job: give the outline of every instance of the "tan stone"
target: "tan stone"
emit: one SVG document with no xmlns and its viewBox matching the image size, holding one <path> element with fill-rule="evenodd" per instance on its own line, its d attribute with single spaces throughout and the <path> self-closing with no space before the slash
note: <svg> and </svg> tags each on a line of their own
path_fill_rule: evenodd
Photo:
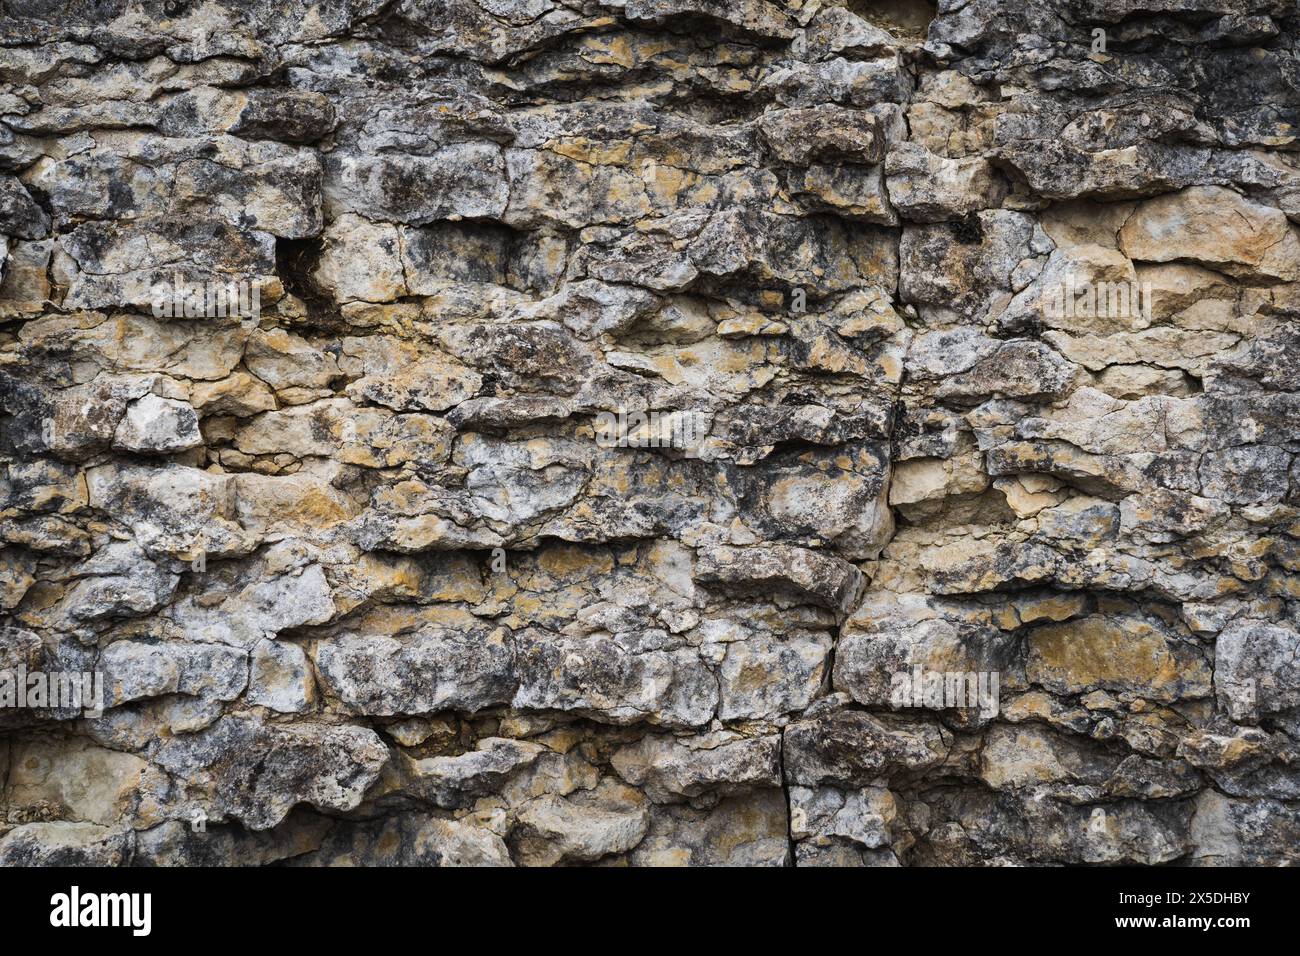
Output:
<svg viewBox="0 0 1300 956">
<path fill-rule="evenodd" d="M 142 779 L 148 763 L 137 756 L 108 749 L 80 740 L 53 741 L 41 740 L 16 745 L 10 759 L 6 793 L 9 806 L 14 808 L 46 806 L 55 808 L 71 820 L 107 825 L 131 818 L 135 811 Z"/>
<path fill-rule="evenodd" d="M 190 387 L 189 398 L 190 402 L 198 412 L 204 415 L 231 415 L 242 417 L 277 408 L 274 395 L 263 382 L 244 372 L 237 372 L 227 378 L 214 382 L 196 382 Z"/>
<path fill-rule="evenodd" d="M 1029 637 L 1026 673 L 1029 680 L 1057 693 L 1073 694 L 1101 688 L 1163 701 L 1207 696 L 1210 692 L 1211 669 L 1197 648 L 1173 639 L 1142 618 L 1098 615 L 1037 628 Z"/>
<path fill-rule="evenodd" d="M 1293 281 L 1300 279 L 1300 240 L 1282 210 L 1246 199 L 1232 190 L 1216 186 L 1198 186 L 1140 203 L 1119 233 L 1123 250 L 1131 259 L 1165 263 L 1183 258 L 1243 278 L 1275 278 Z"/>
</svg>

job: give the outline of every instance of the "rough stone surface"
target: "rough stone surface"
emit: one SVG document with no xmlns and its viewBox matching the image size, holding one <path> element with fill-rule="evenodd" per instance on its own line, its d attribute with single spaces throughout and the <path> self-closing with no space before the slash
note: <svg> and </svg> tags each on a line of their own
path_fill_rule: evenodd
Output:
<svg viewBox="0 0 1300 956">
<path fill-rule="evenodd" d="M 1237 0 L 880 3 L 672 0 L 209 3 L 0 4 L 0 671 L 101 677 L 102 714 L 47 698 L 0 708 L 0 865 L 1300 865 L 1300 113 L 1300 22 L 1290 4 Z"/>
</svg>

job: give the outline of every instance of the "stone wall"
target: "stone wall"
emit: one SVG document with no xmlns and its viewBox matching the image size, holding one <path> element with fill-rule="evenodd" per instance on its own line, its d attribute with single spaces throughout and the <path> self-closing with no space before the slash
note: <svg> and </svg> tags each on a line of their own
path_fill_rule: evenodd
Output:
<svg viewBox="0 0 1300 956">
<path fill-rule="evenodd" d="M 889 865 L 1300 862 L 1300 239 L 1298 17 L 1287 0 L 847 0 L 311 0 L 6 4 L 0 25 L 0 672 L 0 863 Z M 42 678 L 85 675 L 84 700 L 31 694 Z"/>
</svg>

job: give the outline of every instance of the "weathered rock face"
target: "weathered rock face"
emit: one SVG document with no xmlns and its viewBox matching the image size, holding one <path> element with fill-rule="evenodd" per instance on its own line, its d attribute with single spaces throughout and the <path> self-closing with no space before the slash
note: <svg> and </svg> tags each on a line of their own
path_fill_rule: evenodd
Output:
<svg viewBox="0 0 1300 956">
<path fill-rule="evenodd" d="M 1300 19 L 1273 0 L 911 3 L 664 0 L 105 4 L 76 1 L 0 11 L 0 863 L 130 865 L 900 865 L 1300 863 L 1300 115 Z M 29 692 L 31 678 L 92 677 L 88 697 Z"/>
</svg>

